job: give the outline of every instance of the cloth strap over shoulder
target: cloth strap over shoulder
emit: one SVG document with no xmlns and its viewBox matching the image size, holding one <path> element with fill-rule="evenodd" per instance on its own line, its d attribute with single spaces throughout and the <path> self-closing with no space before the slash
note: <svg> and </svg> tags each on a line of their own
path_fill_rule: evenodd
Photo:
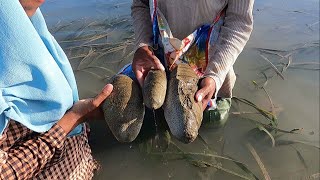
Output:
<svg viewBox="0 0 320 180">
<path fill-rule="evenodd" d="M 10 120 L 15 120 L 32 130 L 38 132 L 45 132 L 51 128 L 79 98 L 76 83 L 72 69 L 66 55 L 48 30 L 42 14 L 38 8 L 35 15 L 30 18 L 28 17 L 18 0 L 0 0 L 0 98 L 0 136 Z M 82 124 L 69 134 L 71 135 L 79 134 L 82 130 Z"/>
<path fill-rule="evenodd" d="M 210 48 L 214 47 L 218 41 L 219 36 L 221 27 L 224 23 L 226 7 L 219 12 L 216 17 L 213 17 L 213 21 L 210 23 L 204 24 L 199 27 L 193 31 L 190 35 L 181 40 L 174 37 L 172 33 L 167 20 L 158 7 L 158 0 L 149 0 L 150 14 L 153 26 L 153 44 L 155 49 L 159 49 L 163 50 L 163 55 L 164 59 L 162 60 L 169 71 L 173 70 L 177 65 L 181 63 L 185 63 L 189 65 L 197 75 L 201 78 L 203 77 L 207 67 L 209 58 L 208 53 Z M 216 109 L 216 101 L 218 90 L 213 97 L 215 98 L 210 100 L 207 106 L 208 109 Z"/>
<path fill-rule="evenodd" d="M 212 23 L 204 24 L 196 29 L 188 36 L 181 40 L 174 37 L 172 33 L 167 20 L 158 7 L 158 0 L 149 0 L 150 12 L 152 22 L 153 26 L 153 45 L 156 50 L 160 44 L 164 51 L 166 67 L 170 70 L 174 69 L 178 63 L 185 63 L 189 64 L 199 77 L 203 76 L 207 66 L 208 62 L 208 48 L 214 46 L 217 42 L 220 29 L 224 22 L 226 7 L 215 17 L 213 17 Z"/>
</svg>

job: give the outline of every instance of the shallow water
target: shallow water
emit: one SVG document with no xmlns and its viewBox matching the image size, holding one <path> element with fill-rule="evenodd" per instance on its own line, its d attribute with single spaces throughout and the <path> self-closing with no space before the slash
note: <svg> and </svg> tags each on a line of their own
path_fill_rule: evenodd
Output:
<svg viewBox="0 0 320 180">
<path fill-rule="evenodd" d="M 284 80 L 275 74 L 274 70 L 270 69 L 265 72 L 269 79 L 265 89 L 269 94 L 274 104 L 278 120 L 278 128 L 289 131 L 298 128 L 297 134 L 279 133 L 273 133 L 275 140 L 275 148 L 269 136 L 255 128 L 256 124 L 247 119 L 257 120 L 261 122 L 268 123 L 260 114 L 239 114 L 239 112 L 257 112 L 247 105 L 234 103 L 226 128 L 216 129 L 202 127 L 200 133 L 201 138 L 190 144 L 185 145 L 171 139 L 183 152 L 215 154 L 235 159 L 244 163 L 253 174 L 260 179 L 264 179 L 262 172 L 246 145 L 249 142 L 254 148 L 272 179 L 319 179 L 319 125 L 319 64 L 303 65 L 293 63 L 314 62 L 319 63 L 319 0 L 284 0 L 280 1 L 272 0 L 256 0 L 254 11 L 255 24 L 253 33 L 245 49 L 235 63 L 235 71 L 238 77 L 234 92 L 235 96 L 245 98 L 267 110 L 271 110 L 269 99 L 263 90 L 255 88 L 253 80 L 262 85 L 266 81 L 261 71 L 271 66 L 260 56 L 259 48 L 283 50 L 281 56 L 293 52 L 291 65 L 283 74 Z M 130 16 L 130 7 L 131 1 L 105 0 L 69 1 L 55 0 L 48 0 L 42 9 L 51 31 L 65 50 L 75 71 L 77 81 L 81 98 L 92 97 L 101 89 L 111 76 L 115 74 L 122 66 L 131 61 L 133 48 L 133 34 Z M 140 137 L 136 142 L 125 144 L 118 143 L 107 129 L 107 125 L 102 121 L 92 123 L 91 136 L 90 141 L 94 156 L 99 162 L 101 167 L 94 179 L 242 179 L 238 176 L 219 170 L 213 167 L 197 167 L 184 157 L 180 159 L 167 152 L 177 152 L 173 144 L 169 145 L 166 153 L 160 153 L 167 145 L 161 130 L 156 146 L 153 138 L 154 132 L 154 120 L 151 115 L 145 119 L 144 127 Z M 200 160 L 207 161 L 206 166 L 211 163 L 251 178 L 250 174 L 244 171 L 232 161 L 206 157 Z M 274 54 L 262 54 L 275 64 L 279 63 L 280 57 Z M 288 59 L 284 59 L 280 62 L 287 63 Z M 191 156 L 198 160 L 199 156 Z"/>
</svg>

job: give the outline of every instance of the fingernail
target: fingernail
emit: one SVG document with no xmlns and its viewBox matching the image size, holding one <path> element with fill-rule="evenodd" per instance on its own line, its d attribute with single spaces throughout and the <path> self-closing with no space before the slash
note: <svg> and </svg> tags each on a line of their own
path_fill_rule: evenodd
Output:
<svg viewBox="0 0 320 180">
<path fill-rule="evenodd" d="M 199 95 L 198 98 L 199 103 L 201 100 L 202 102 L 202 97 L 203 99 L 202 95 Z"/>
<path fill-rule="evenodd" d="M 112 92 L 113 88 L 113 85 L 112 84 L 108 84 L 104 86 L 102 90 L 104 90 L 109 87 L 107 86 L 109 86 Z"/>
<path fill-rule="evenodd" d="M 106 84 L 103 89 L 108 88 L 106 87 L 110 86 L 110 84 Z M 112 85 L 112 84 L 111 83 L 111 85 Z"/>
</svg>

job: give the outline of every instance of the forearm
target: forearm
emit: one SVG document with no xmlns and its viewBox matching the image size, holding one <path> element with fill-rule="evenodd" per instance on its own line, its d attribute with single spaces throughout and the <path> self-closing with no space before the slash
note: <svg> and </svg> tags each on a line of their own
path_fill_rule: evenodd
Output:
<svg viewBox="0 0 320 180">
<path fill-rule="evenodd" d="M 253 28 L 253 18 L 252 14 L 253 4 L 254 0 L 229 0 L 225 19 L 224 24 L 221 28 L 220 34 L 217 42 L 214 46 L 209 48 L 209 62 L 204 76 L 211 77 L 216 81 L 217 91 L 219 90 L 224 81 L 227 74 L 233 65 L 235 61 L 243 49 L 245 45 L 249 38 Z"/>
<path fill-rule="evenodd" d="M 0 151 L 3 160 L 0 164 L 0 179 L 28 179 L 33 177 L 37 174 L 49 163 L 55 160 L 59 159 L 63 151 L 65 139 L 67 134 L 60 126 L 56 124 L 50 130 L 45 133 L 37 135 L 32 138 L 25 141 L 15 143 L 7 152 Z"/>
<path fill-rule="evenodd" d="M 152 46 L 152 25 L 149 6 L 149 1 L 147 0 L 133 0 L 133 3 L 131 8 L 132 12 L 133 24 L 135 36 L 136 43 L 136 47 L 138 48 L 146 45 L 151 46 Z"/>
<path fill-rule="evenodd" d="M 84 121 L 85 117 L 81 117 L 81 115 L 75 113 L 69 112 L 67 112 L 57 123 L 63 130 L 66 134 L 68 134 L 75 128 Z"/>
</svg>

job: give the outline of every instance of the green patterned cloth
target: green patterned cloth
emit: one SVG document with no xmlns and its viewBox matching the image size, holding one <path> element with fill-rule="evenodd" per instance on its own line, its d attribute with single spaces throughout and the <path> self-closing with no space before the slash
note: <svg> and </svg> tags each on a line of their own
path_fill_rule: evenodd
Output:
<svg viewBox="0 0 320 180">
<path fill-rule="evenodd" d="M 207 127 L 218 128 L 223 127 L 226 123 L 228 118 L 229 112 L 231 105 L 231 98 L 218 98 L 216 102 L 217 102 L 217 108 L 213 110 L 205 110 L 203 114 L 203 119 L 202 126 Z"/>
</svg>

